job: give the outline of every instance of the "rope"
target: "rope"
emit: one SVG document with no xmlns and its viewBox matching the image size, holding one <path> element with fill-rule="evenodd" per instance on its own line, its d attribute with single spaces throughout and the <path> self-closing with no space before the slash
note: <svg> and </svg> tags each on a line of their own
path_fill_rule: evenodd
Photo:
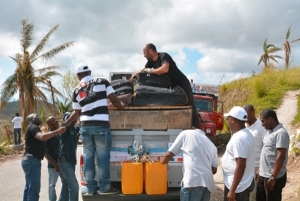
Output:
<svg viewBox="0 0 300 201">
<path fill-rule="evenodd" d="M 154 161 L 150 158 L 148 154 L 148 150 L 143 147 L 142 145 L 138 146 L 138 142 L 136 141 L 134 141 L 133 145 L 128 147 L 128 153 L 132 155 L 132 160 L 135 162 L 144 162 L 149 161 L 153 163 Z"/>
</svg>

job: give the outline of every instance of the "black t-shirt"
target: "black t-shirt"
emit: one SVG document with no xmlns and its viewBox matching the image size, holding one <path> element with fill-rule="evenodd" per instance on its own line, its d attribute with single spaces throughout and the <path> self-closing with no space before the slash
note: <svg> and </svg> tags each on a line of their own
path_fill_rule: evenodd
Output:
<svg viewBox="0 0 300 201">
<path fill-rule="evenodd" d="M 25 154 L 31 154 L 35 157 L 42 160 L 45 154 L 45 142 L 37 139 L 35 137 L 38 132 L 41 132 L 39 126 L 33 124 L 29 124 L 26 129 L 25 134 Z"/>
<path fill-rule="evenodd" d="M 46 148 L 50 149 L 49 150 L 49 153 L 52 158 L 57 162 L 58 162 L 58 158 L 60 149 L 60 138 L 59 136 L 55 136 L 47 140 L 45 144 L 46 144 Z M 53 164 L 48 161 L 48 168 L 54 168 Z"/>
<path fill-rule="evenodd" d="M 76 159 L 76 153 L 78 140 L 79 134 L 79 127 L 69 126 L 71 127 L 67 127 L 66 131 L 60 136 L 60 148 L 61 146 L 60 152 L 60 156 L 64 155 L 66 160 L 71 164 L 74 165 L 76 165 L 77 160 Z"/>
<path fill-rule="evenodd" d="M 169 63 L 169 71 L 165 74 L 168 75 L 171 79 L 171 83 L 172 81 L 173 86 L 178 86 L 178 82 L 179 84 L 183 79 L 187 79 L 185 75 L 179 70 L 176 64 L 170 55 L 162 52 L 163 53 L 158 53 L 158 59 L 155 61 L 148 61 L 145 66 L 147 68 L 152 68 L 156 69 L 160 67 L 165 63 Z"/>
</svg>

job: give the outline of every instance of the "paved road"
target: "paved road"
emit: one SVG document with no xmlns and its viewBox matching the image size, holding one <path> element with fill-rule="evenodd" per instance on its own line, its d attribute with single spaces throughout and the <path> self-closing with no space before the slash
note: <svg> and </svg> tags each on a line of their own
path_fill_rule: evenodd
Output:
<svg viewBox="0 0 300 201">
<path fill-rule="evenodd" d="M 7 161 L 4 163 L 0 164 L 0 189 L 1 201 L 17 201 L 22 200 L 23 192 L 25 181 L 24 173 L 21 166 L 21 158 L 17 158 L 19 159 Z M 48 180 L 47 161 L 45 158 L 42 162 L 42 173 L 41 184 L 40 201 L 48 201 L 48 190 L 47 188 L 48 184 Z M 79 165 L 79 157 L 82 150 L 82 145 L 79 145 L 77 151 L 78 161 Z M 61 188 L 61 184 L 60 179 L 57 183 L 57 194 L 59 194 Z M 77 180 L 80 181 L 79 168 L 77 164 L 76 168 Z M 79 195 L 79 201 L 82 201 L 82 199 Z"/>
</svg>

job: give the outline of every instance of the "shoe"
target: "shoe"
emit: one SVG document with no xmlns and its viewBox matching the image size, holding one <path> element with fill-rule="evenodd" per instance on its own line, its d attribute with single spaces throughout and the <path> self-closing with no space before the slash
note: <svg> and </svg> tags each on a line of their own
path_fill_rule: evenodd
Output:
<svg viewBox="0 0 300 201">
<path fill-rule="evenodd" d="M 86 192 L 82 195 L 85 196 L 93 196 L 95 194 L 90 192 Z"/>
<path fill-rule="evenodd" d="M 107 191 L 105 192 L 100 192 L 99 190 L 97 191 L 99 195 L 109 195 L 118 194 L 116 193 L 120 192 L 112 187 Z"/>
</svg>

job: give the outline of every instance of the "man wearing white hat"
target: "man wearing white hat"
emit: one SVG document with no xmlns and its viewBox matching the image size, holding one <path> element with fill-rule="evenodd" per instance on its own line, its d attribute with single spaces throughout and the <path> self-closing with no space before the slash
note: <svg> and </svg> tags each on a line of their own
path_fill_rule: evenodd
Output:
<svg viewBox="0 0 300 201">
<path fill-rule="evenodd" d="M 253 150 L 255 146 L 254 138 L 249 130 L 245 127 L 245 123 L 247 120 L 247 112 L 243 108 L 238 106 L 234 106 L 229 113 L 223 114 L 227 119 L 228 125 L 233 135 L 227 145 L 226 150 L 222 158 L 222 167 L 224 179 L 224 201 L 249 201 L 250 193 L 254 188 L 254 180 L 255 155 Z"/>
<path fill-rule="evenodd" d="M 84 174 L 86 181 L 87 192 L 82 195 L 85 196 L 93 196 L 97 192 L 101 195 L 109 195 L 118 193 L 118 190 L 111 187 L 110 172 L 110 152 L 112 144 L 112 139 L 109 121 L 109 116 L 107 102 L 107 97 L 115 107 L 119 109 L 124 109 L 125 105 L 122 101 L 118 100 L 111 85 L 106 79 L 98 77 L 94 77 L 91 75 L 91 71 L 88 65 L 84 63 L 79 63 L 76 68 L 76 72 L 77 76 L 80 81 L 74 90 L 73 95 L 73 103 L 72 103 L 74 111 L 67 120 L 63 122 L 63 126 L 70 126 L 73 121 L 80 115 L 80 132 L 83 146 L 84 158 Z M 94 163 L 95 153 L 98 161 L 99 183 L 99 189 L 98 191 L 97 181 L 94 180 L 95 176 L 95 165 Z"/>
</svg>

